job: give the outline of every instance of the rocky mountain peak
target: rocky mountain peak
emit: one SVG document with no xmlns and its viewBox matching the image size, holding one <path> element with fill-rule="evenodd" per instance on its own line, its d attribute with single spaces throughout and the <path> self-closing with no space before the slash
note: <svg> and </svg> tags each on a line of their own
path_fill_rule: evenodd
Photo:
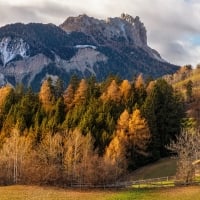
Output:
<svg viewBox="0 0 200 200">
<path fill-rule="evenodd" d="M 126 45 L 136 46 L 135 45 L 142 47 L 147 46 L 147 42 L 146 29 L 143 23 L 141 22 L 139 17 L 132 18 L 134 17 L 124 13 L 120 16 L 122 17 L 109 18 L 105 20 L 101 20 L 90 17 L 86 15 L 80 15 L 77 17 L 71 17 L 67 18 L 65 22 L 59 26 L 67 32 L 74 32 L 72 31 L 82 32 L 92 37 L 97 44 L 106 44 L 110 43 L 111 44 L 115 43 Z"/>
<path fill-rule="evenodd" d="M 36 91 L 38 91 L 43 80 L 48 76 L 59 77 L 67 84 L 72 74 L 77 74 L 80 78 L 84 77 L 95 76 L 98 81 L 104 80 L 109 74 L 114 74 L 119 76 L 124 79 L 131 79 L 140 73 L 146 76 L 158 77 L 168 73 L 174 73 L 179 67 L 170 64 L 163 60 L 157 51 L 150 48 L 147 44 L 146 28 L 138 16 L 134 17 L 123 13 L 120 17 L 108 18 L 104 20 L 97 19 L 86 15 L 80 15 L 76 17 L 70 17 L 59 27 L 52 24 L 44 24 L 38 23 L 22 24 L 20 23 L 8 25 L 0 28 L 0 86 L 8 83 L 15 86 L 18 83 L 22 83 L 26 86 L 30 86 Z"/>
</svg>

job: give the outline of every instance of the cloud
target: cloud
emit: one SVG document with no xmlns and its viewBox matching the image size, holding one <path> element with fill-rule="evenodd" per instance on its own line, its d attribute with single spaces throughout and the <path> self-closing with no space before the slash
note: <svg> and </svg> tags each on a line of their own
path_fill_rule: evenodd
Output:
<svg viewBox="0 0 200 200">
<path fill-rule="evenodd" d="M 134 16 L 138 15 L 144 23 L 147 29 L 148 38 L 148 42 L 151 47 L 156 49 L 164 58 L 172 63 L 179 64 L 181 65 L 190 63 L 194 65 L 200 62 L 200 43 L 195 38 L 200 34 L 200 1 L 198 0 L 134 0 L 116 0 L 114 1 L 108 0 L 42 0 L 26 1 L 28 0 L 0 0 L 0 26 L 9 23 L 18 22 L 22 22 L 26 23 L 31 22 L 40 22 L 47 23 L 51 22 L 59 25 L 69 16 L 75 16 L 84 13 L 94 17 L 103 18 L 120 16 L 123 11 Z"/>
<path fill-rule="evenodd" d="M 59 24 L 62 20 L 66 18 L 66 16 L 74 14 L 75 13 L 71 11 L 71 9 L 66 6 L 64 7 L 61 5 L 51 2 L 35 5 L 25 5 L 21 6 L 17 5 L 11 5 L 1 4 L 1 1 L 0 4 L 0 9 L 1 7 L 0 16 L 0 26 L 11 23 L 20 22 L 26 23 L 33 22 L 51 23 Z"/>
</svg>

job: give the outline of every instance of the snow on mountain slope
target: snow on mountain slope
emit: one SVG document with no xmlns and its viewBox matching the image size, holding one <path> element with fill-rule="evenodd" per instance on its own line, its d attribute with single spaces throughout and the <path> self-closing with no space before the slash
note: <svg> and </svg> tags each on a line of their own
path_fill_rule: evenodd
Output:
<svg viewBox="0 0 200 200">
<path fill-rule="evenodd" d="M 22 39 L 11 39 L 11 37 L 4 37 L 0 42 L 0 57 L 2 61 L 4 66 L 10 61 L 17 57 L 15 56 L 22 56 L 20 57 L 24 58 L 28 57 L 27 52 L 29 49 L 29 45 L 25 43 Z"/>
</svg>

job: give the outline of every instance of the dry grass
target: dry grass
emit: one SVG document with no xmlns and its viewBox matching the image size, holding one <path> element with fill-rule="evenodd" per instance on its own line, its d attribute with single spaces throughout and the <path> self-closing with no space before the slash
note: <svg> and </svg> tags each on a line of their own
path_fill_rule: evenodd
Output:
<svg viewBox="0 0 200 200">
<path fill-rule="evenodd" d="M 200 186 L 189 187 L 185 187 L 166 189 L 142 190 L 123 190 L 119 191 L 103 190 L 99 190 L 85 191 L 77 190 L 61 189 L 49 187 L 29 186 L 9 186 L 5 187 L 0 187 L 0 199 L 3 200 L 160 200 L 158 199 L 167 200 L 200 200 Z"/>
<path fill-rule="evenodd" d="M 84 190 L 86 191 L 76 190 L 62 189 L 50 187 L 29 186 L 9 186 L 5 187 L 0 187 L 0 200 L 80 200 L 78 199 L 85 200 L 90 200 L 88 199 L 96 200 L 103 200 L 106 198 L 111 198 L 111 200 L 114 194 L 115 196 L 115 192 L 109 191 L 90 191 Z"/>
<path fill-rule="evenodd" d="M 155 191 L 154 192 L 149 194 L 151 198 L 145 198 L 142 200 L 154 200 L 158 199 L 167 200 L 167 199 L 174 200 L 199 200 L 200 198 L 200 187 L 198 186 L 194 186 L 196 187 L 183 187 L 170 189 L 166 189 Z"/>
</svg>

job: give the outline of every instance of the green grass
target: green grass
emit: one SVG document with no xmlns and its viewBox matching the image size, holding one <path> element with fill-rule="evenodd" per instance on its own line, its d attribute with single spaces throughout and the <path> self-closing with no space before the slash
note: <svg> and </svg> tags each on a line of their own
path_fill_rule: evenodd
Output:
<svg viewBox="0 0 200 200">
<path fill-rule="evenodd" d="M 3 200 L 160 200 L 158 199 L 167 200 L 200 200 L 200 186 L 189 187 L 185 187 L 161 189 L 149 189 L 144 190 L 140 189 L 122 190 L 118 191 L 112 190 L 79 190 L 61 189 L 49 187 L 29 186 L 9 186 L 5 187 L 0 187 L 0 199 Z"/>
<path fill-rule="evenodd" d="M 176 163 L 177 161 L 173 158 L 164 158 L 166 159 L 162 159 L 152 164 L 150 164 L 139 169 L 134 171 L 131 175 L 130 178 L 132 180 L 139 180 L 148 179 L 157 178 L 161 177 L 174 176 L 176 172 Z"/>
<path fill-rule="evenodd" d="M 174 181 L 172 180 L 168 180 L 170 181 L 161 181 L 143 184 L 135 184 L 131 187 L 136 189 L 141 188 L 139 189 L 144 188 L 157 188 L 155 187 L 159 188 L 158 187 L 162 188 L 167 187 L 171 187 L 175 186 Z"/>
</svg>

